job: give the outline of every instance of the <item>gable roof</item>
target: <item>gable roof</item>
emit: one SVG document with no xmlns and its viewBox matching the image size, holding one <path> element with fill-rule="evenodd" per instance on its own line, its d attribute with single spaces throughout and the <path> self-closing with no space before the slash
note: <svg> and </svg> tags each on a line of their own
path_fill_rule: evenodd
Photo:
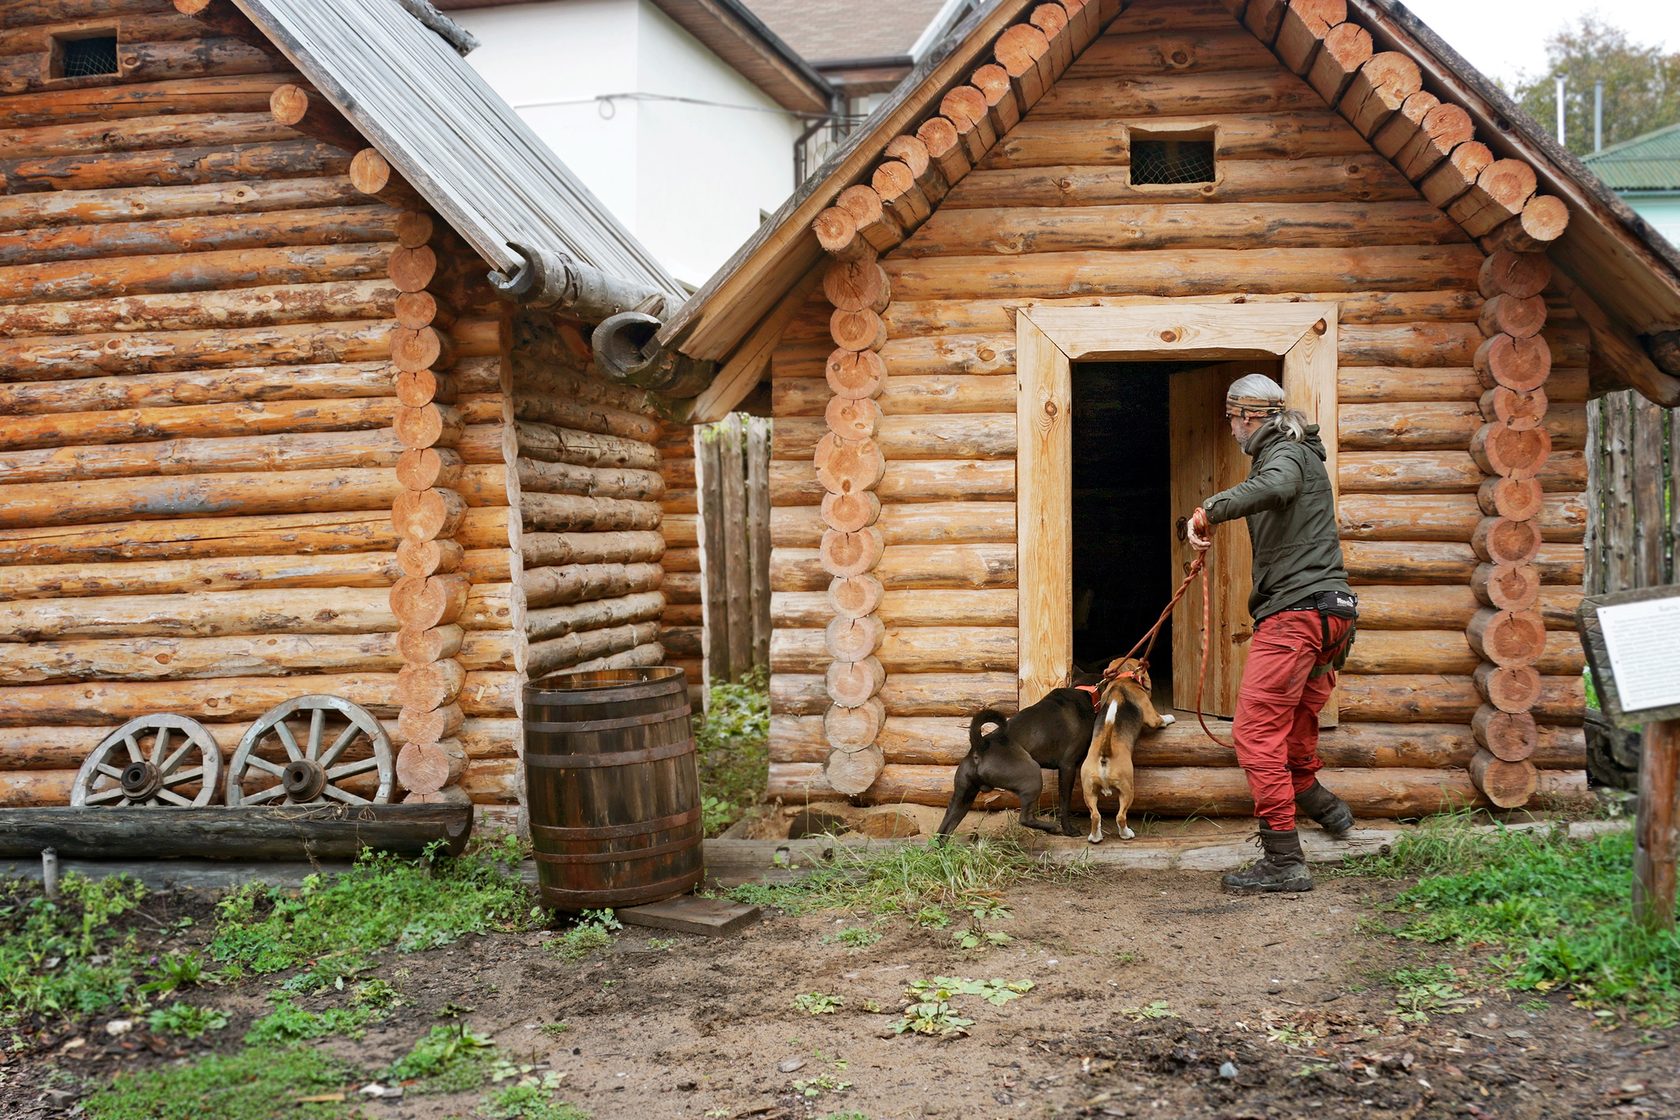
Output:
<svg viewBox="0 0 1680 1120">
<path fill-rule="evenodd" d="M 1617 191 L 1680 191 L 1680 123 L 1676 123 L 1606 147 L 1583 158 L 1583 163 L 1598 175 L 1606 185 Z"/>
<path fill-rule="evenodd" d="M 525 271 L 533 259 L 577 262 L 618 282 L 617 288 L 682 300 L 685 290 L 452 48 L 394 0 L 233 0 L 237 5 L 429 204 L 492 266 L 510 278 Z"/>
<path fill-rule="evenodd" d="M 1595 347 L 1613 361 L 1612 374 L 1656 399 L 1680 400 L 1680 252 L 1630 209 L 1583 164 L 1557 144 L 1492 83 L 1395 0 L 1346 0 L 1347 18 L 1369 32 L 1378 52 L 1395 51 L 1415 61 L 1430 92 L 1468 112 L 1476 138 L 1498 157 L 1521 160 L 1533 167 L 1541 194 L 1561 199 L 1568 212 L 1568 228 L 1547 249 L 1552 260 L 1589 297 L 1596 293 L 1605 306 L 1582 311 L 1593 328 Z M 796 280 L 815 269 L 824 258 L 810 224 L 848 186 L 868 182 L 888 143 L 941 111 L 942 97 L 988 61 L 1002 32 L 1034 9 L 1030 0 L 995 0 L 953 32 L 951 40 L 933 53 L 718 273 L 666 322 L 659 341 L 690 357 L 728 364 Z M 1124 0 L 1089 0 L 1106 22 L 1130 5 Z M 1221 0 L 1240 19 L 1248 0 Z M 1276 14 L 1283 6 L 1271 2 L 1264 8 Z M 1663 365 L 1654 365 L 1646 349 L 1658 355 Z"/>
<path fill-rule="evenodd" d="M 945 0 L 859 0 L 846 4 L 820 4 L 805 0 L 747 0 L 754 13 L 805 59 L 820 67 L 845 62 L 911 60 L 914 46 L 946 5 Z"/>
</svg>

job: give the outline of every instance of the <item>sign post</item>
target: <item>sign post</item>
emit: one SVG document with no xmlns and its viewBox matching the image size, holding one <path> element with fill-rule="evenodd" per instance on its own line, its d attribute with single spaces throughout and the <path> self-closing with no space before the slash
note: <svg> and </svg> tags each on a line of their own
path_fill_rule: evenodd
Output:
<svg viewBox="0 0 1680 1120">
<path fill-rule="evenodd" d="M 1639 785 L 1634 864 L 1633 905 L 1636 922 L 1651 930 L 1674 929 L 1677 890 L 1676 858 L 1680 848 L 1680 693 L 1680 586 L 1670 585 L 1583 599 L 1577 613 L 1578 628 L 1605 716 L 1615 723 L 1645 722 Z"/>
</svg>

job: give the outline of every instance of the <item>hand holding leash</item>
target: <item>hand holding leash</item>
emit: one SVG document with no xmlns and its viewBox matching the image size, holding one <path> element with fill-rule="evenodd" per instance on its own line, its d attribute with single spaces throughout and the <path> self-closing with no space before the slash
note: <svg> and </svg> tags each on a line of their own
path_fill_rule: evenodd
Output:
<svg viewBox="0 0 1680 1120">
<path fill-rule="evenodd" d="M 1211 528 L 1205 510 L 1199 506 L 1191 515 L 1186 526 L 1186 540 L 1197 552 L 1206 552 L 1211 546 Z"/>
</svg>

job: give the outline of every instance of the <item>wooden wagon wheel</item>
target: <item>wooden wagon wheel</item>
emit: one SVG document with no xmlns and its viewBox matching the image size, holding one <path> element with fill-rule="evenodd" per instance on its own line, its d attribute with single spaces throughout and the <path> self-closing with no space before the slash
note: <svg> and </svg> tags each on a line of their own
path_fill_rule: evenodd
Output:
<svg viewBox="0 0 1680 1120">
<path fill-rule="evenodd" d="M 388 738 L 376 717 L 353 702 L 330 695 L 307 695 L 284 702 L 268 711 L 246 731 L 229 764 L 225 799 L 230 806 L 276 803 L 316 803 L 331 800 L 357 805 L 390 803 L 395 786 L 394 758 Z"/>
<path fill-rule="evenodd" d="M 220 783 L 222 760 L 219 746 L 205 728 L 193 718 L 158 712 L 132 719 L 103 739 L 81 766 L 71 791 L 71 805 L 85 807 L 108 805 L 124 807 L 169 805 L 183 807 L 206 806 L 214 800 Z"/>
</svg>

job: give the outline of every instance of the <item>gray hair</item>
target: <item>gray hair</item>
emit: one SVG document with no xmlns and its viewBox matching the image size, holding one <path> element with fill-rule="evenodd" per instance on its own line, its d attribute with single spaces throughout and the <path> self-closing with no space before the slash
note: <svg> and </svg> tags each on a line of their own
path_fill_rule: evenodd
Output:
<svg viewBox="0 0 1680 1120">
<path fill-rule="evenodd" d="M 1281 408 L 1285 401 L 1285 394 L 1281 385 L 1267 375 L 1259 373 L 1251 373 L 1240 378 L 1227 389 L 1226 398 L 1232 401 L 1252 402 Z"/>
</svg>

